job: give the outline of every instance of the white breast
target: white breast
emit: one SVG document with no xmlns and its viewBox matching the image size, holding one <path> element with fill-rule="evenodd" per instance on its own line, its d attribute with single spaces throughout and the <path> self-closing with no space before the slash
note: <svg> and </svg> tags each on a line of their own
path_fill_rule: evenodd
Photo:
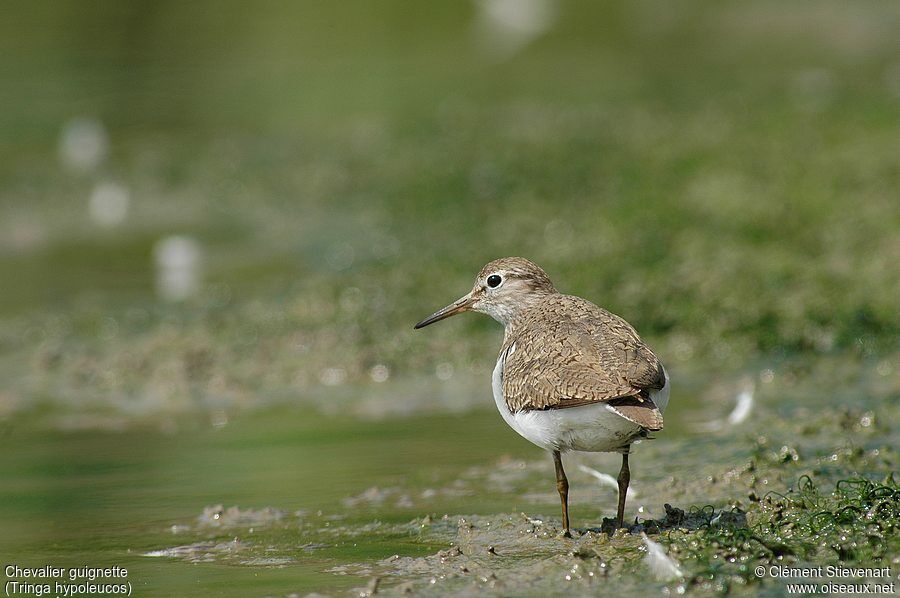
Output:
<svg viewBox="0 0 900 598">
<path fill-rule="evenodd" d="M 495 403 L 505 422 L 519 434 L 534 444 L 546 450 L 600 452 L 618 451 L 626 447 L 641 430 L 639 426 L 615 413 L 604 404 L 600 403 L 563 409 L 526 411 L 515 413 L 509 411 L 504 397 L 502 380 L 505 355 L 501 354 L 492 373 L 492 386 Z M 650 394 L 661 411 L 666 407 L 669 393 L 668 374 L 663 389 Z M 515 350 L 514 344 L 507 353 L 512 354 Z"/>
</svg>

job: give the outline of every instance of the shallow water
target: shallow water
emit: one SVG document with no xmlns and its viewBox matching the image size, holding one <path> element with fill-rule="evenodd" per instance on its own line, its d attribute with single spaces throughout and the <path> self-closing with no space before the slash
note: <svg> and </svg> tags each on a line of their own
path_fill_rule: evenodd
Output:
<svg viewBox="0 0 900 598">
<path fill-rule="evenodd" d="M 386 547 L 384 537 L 354 537 L 352 542 L 331 539 L 321 549 L 306 551 L 300 547 L 311 541 L 297 530 L 286 530 L 284 541 L 295 546 L 288 569 L 211 564 L 187 565 L 177 559 L 143 557 L 143 553 L 193 541 L 197 533 L 174 533 L 172 525 L 195 525 L 204 507 L 219 504 L 249 508 L 273 507 L 291 514 L 303 509 L 303 518 L 327 527 L 331 516 L 340 516 L 342 525 L 370 518 L 340 502 L 371 487 L 438 484 L 494 455 L 528 453 L 527 447 L 509 434 L 496 434 L 496 418 L 479 415 L 434 417 L 388 422 L 341 420 L 299 410 L 241 416 L 219 430 L 206 426 L 174 433 L 145 430 L 122 432 L 61 432 L 36 429 L 20 423 L 5 425 L 0 452 L 2 478 L 0 554 L 23 566 L 91 564 L 98 567 L 118 564 L 129 569 L 131 582 L 145 586 L 141 594 L 163 595 L 198 584 L 205 591 L 240 594 L 250 583 L 255 589 L 272 588 L 283 592 L 339 587 L 355 582 L 322 571 L 347 560 L 384 557 L 394 553 L 419 554 L 437 547 L 392 541 Z M 389 502 L 378 515 L 404 521 L 421 512 L 416 508 L 393 508 Z M 465 501 L 473 512 L 496 507 L 496 499 L 473 497 Z M 203 534 L 203 539 L 232 540 L 235 532 Z M 447 501 L 435 500 L 431 508 L 447 508 Z"/>
<path fill-rule="evenodd" d="M 173 524 L 193 524 L 205 506 L 219 503 L 247 508 L 271 506 L 291 513 L 302 509 L 326 523 L 328 514 L 354 515 L 352 510 L 340 508 L 340 500 L 372 485 L 391 486 L 402 480 L 451 474 L 459 468 L 477 464 L 488 453 L 522 449 L 513 438 L 490 433 L 491 422 L 475 416 L 407 421 L 396 424 L 336 420 L 300 411 L 245 416 L 220 429 L 205 428 L 169 434 L 153 431 L 59 433 L 30 429 L 27 425 L 7 424 L 0 451 L 0 470 L 3 478 L 0 551 L 24 565 L 89 563 L 97 566 L 115 563 L 131 569 L 130 580 L 164 596 L 173 587 L 185 588 L 176 578 L 189 575 L 208 590 L 240 592 L 241 583 L 268 584 L 295 591 L 343 585 L 347 582 L 321 571 L 336 560 L 397 552 L 398 546 L 385 549 L 361 540 L 343 549 L 329 548 L 323 556 L 301 552 L 289 571 L 210 565 L 188 567 L 176 560 L 146 558 L 139 555 L 179 542 L 180 536 L 171 531 Z M 298 546 L 308 543 L 299 533 L 294 540 Z M 447 462 L 435 461 L 433 455 L 447 455 Z M 451 427 L 456 431 L 450 436 L 440 432 Z"/>
</svg>

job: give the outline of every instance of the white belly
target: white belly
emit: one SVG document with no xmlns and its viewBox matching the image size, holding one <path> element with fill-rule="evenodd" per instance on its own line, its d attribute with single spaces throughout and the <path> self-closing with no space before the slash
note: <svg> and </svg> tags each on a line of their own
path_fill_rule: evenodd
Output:
<svg viewBox="0 0 900 598">
<path fill-rule="evenodd" d="M 560 409 L 527 411 L 512 413 L 508 409 L 503 392 L 502 376 L 503 358 L 501 354 L 492 374 L 492 388 L 496 405 L 505 422 L 522 436 L 534 444 L 547 450 L 557 450 L 563 452 L 571 450 L 590 452 L 612 452 L 625 449 L 641 430 L 640 426 L 620 416 L 603 403 Z M 668 376 L 666 373 L 666 384 L 661 390 L 651 393 L 651 397 L 661 412 L 667 406 L 669 391 Z M 516 350 L 514 345 L 509 352 Z"/>
</svg>

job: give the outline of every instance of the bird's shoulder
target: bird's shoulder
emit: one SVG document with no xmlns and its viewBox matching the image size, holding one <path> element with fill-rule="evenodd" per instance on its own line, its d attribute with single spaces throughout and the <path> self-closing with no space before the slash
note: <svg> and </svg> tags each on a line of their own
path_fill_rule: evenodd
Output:
<svg viewBox="0 0 900 598">
<path fill-rule="evenodd" d="M 508 407 L 513 411 L 564 408 L 605 401 L 630 400 L 641 402 L 648 399 L 648 391 L 660 388 L 665 384 L 663 371 L 659 360 L 630 324 L 620 317 L 582 298 L 565 295 L 552 295 L 523 312 L 508 330 L 501 352 L 503 361 L 503 388 Z"/>
</svg>

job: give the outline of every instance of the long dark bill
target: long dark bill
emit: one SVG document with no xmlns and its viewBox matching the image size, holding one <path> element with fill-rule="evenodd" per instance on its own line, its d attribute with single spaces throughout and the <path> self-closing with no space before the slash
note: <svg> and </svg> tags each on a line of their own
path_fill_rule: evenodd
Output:
<svg viewBox="0 0 900 598">
<path fill-rule="evenodd" d="M 471 293 L 464 296 L 447 306 L 437 311 L 416 324 L 413 328 L 419 329 L 436 322 L 462 312 L 469 310 L 474 300 Z"/>
</svg>

